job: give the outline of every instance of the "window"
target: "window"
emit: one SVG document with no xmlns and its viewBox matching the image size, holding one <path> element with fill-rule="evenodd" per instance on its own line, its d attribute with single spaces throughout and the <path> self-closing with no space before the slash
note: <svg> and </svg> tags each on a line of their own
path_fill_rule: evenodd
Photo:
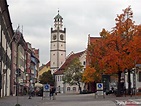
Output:
<svg viewBox="0 0 141 106">
<path fill-rule="evenodd" d="M 55 81 L 57 81 L 57 75 L 55 78 Z M 53 71 L 54 71 L 54 70 L 53 69 Z"/>
<path fill-rule="evenodd" d="M 139 82 L 141 82 L 141 71 L 139 71 L 138 78 Z"/>
<path fill-rule="evenodd" d="M 57 40 L 55 39 L 57 38 L 55 34 L 53 36 L 53 40 Z"/>
<path fill-rule="evenodd" d="M 61 41 L 62 40 L 64 40 L 64 37 L 62 33 L 60 36 Z"/>
<path fill-rule="evenodd" d="M 67 87 L 67 91 L 70 91 L 70 87 Z"/>
<path fill-rule="evenodd" d="M 62 81 L 62 76 L 60 76 L 60 81 Z"/>
<path fill-rule="evenodd" d="M 1 42 L 1 34 L 2 36 L 1 31 L 1 24 L 0 27 L 0 44 Z"/>
<path fill-rule="evenodd" d="M 73 87 L 73 91 L 76 91 L 76 87 Z"/>
<path fill-rule="evenodd" d="M 58 81 L 60 81 L 60 77 L 59 79 L 60 76 L 58 76 Z"/>
<path fill-rule="evenodd" d="M 83 64 L 84 65 L 87 63 L 84 61 Z"/>
</svg>

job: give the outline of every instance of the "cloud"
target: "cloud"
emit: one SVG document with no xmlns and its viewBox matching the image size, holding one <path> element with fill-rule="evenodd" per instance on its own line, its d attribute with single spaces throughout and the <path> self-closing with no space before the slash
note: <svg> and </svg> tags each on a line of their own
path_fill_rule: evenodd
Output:
<svg viewBox="0 0 141 106">
<path fill-rule="evenodd" d="M 7 0 L 9 7 L 10 14 L 12 22 L 13 28 L 16 29 L 18 25 L 23 26 L 23 33 L 25 40 L 31 43 L 34 48 L 39 48 L 40 52 L 40 61 L 42 65 L 42 63 L 46 63 L 49 61 L 50 57 L 50 38 L 51 34 L 50 30 L 54 25 L 54 18 L 58 13 L 58 7 L 59 9 L 59 13 L 63 18 L 63 24 L 66 29 L 67 43 L 66 42 L 67 50 L 67 55 L 72 51 L 77 52 L 81 51 L 85 49 L 87 45 L 87 40 L 88 34 L 91 34 L 91 36 L 99 36 L 99 32 L 104 28 L 110 31 L 115 25 L 115 19 L 117 15 L 123 13 L 122 10 L 126 8 L 127 8 L 130 4 L 134 14 L 134 18 L 133 20 L 137 23 L 135 24 L 139 24 L 141 23 L 140 18 L 141 20 L 140 9 L 140 0 L 132 1 L 134 0 Z"/>
</svg>

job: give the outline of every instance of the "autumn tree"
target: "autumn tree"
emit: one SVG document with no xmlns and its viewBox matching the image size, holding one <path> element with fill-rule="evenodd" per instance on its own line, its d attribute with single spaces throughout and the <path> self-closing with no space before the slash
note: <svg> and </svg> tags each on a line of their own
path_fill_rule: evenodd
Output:
<svg viewBox="0 0 141 106">
<path fill-rule="evenodd" d="M 45 72 L 39 77 L 40 83 L 44 84 L 48 84 L 47 83 L 51 85 L 54 85 L 54 79 L 53 75 L 52 75 L 50 70 L 46 72 Z"/>
<path fill-rule="evenodd" d="M 105 37 L 109 36 L 110 33 L 107 31 L 106 30 L 104 27 L 100 33 L 100 36 L 103 38 L 107 38 Z"/>
<path fill-rule="evenodd" d="M 132 20 L 133 16 L 133 13 L 130 7 L 129 5 L 129 7 L 124 10 L 123 9 L 123 14 L 120 14 L 116 19 L 116 26 L 113 31 L 113 34 L 120 37 L 119 39 L 121 39 L 119 46 L 118 44 L 117 46 L 116 44 L 117 50 L 120 54 L 120 55 L 119 59 L 122 60 L 118 62 L 118 67 L 120 67 L 118 71 L 118 77 L 119 75 L 118 82 L 118 87 L 120 91 L 121 85 L 120 87 L 121 72 L 123 72 L 126 68 L 128 71 L 128 76 L 129 78 L 130 76 L 130 73 L 131 69 L 136 65 L 132 63 L 134 62 L 130 60 L 129 59 L 129 55 L 130 53 L 128 49 L 130 45 L 131 40 L 133 40 L 133 38 L 135 35 L 137 30 L 136 29 L 136 25 L 133 24 L 136 23 Z M 128 92 L 130 95 L 131 89 L 131 83 L 130 78 L 129 79 L 128 77 Z M 133 60 L 133 57 L 130 57 L 130 59 L 132 58 Z"/>
<path fill-rule="evenodd" d="M 133 49 L 130 44 L 133 40 L 134 43 L 134 37 L 137 33 L 136 25 L 134 25 L 134 21 L 132 21 L 133 16 L 133 12 L 131 10 L 130 5 L 129 7 L 124 10 L 123 9 L 123 14 L 118 15 L 116 19 L 116 25 L 111 32 L 107 32 L 104 28 L 100 34 L 101 35 L 101 39 L 93 44 L 90 45 L 88 49 L 88 53 L 90 61 L 90 65 L 94 67 L 99 73 L 106 73 L 111 74 L 115 73 L 118 74 L 118 94 L 120 94 L 121 86 L 120 80 L 121 78 L 121 73 L 126 69 L 130 70 L 132 68 L 136 65 L 132 62 L 136 60 L 135 59 L 134 57 L 132 58 L 133 54 L 136 54 L 132 52 L 131 47 Z M 131 61 L 128 59 L 133 59 L 133 61 Z M 132 46 L 134 45 L 136 47 L 133 43 Z M 138 50 L 137 47 L 136 50 Z M 131 55 L 132 53 L 132 57 Z M 137 41 L 136 42 L 137 44 Z"/>
<path fill-rule="evenodd" d="M 83 77 L 82 78 L 83 82 L 87 83 L 94 82 L 95 81 L 97 77 L 95 77 L 96 75 L 96 70 L 93 68 L 87 66 L 83 73 Z M 99 80 L 99 77 L 98 78 Z"/>
<path fill-rule="evenodd" d="M 83 67 L 80 61 L 79 62 L 79 58 L 76 58 L 72 61 L 71 62 L 67 67 L 64 72 L 63 81 L 65 83 L 67 83 L 71 85 L 78 85 L 80 93 L 81 91 L 81 86 L 80 85 L 82 81 L 82 75 Z"/>
</svg>

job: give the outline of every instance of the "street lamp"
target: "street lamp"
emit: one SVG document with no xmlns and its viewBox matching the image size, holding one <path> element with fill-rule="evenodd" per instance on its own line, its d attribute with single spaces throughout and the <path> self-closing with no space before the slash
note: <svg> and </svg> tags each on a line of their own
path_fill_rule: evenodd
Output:
<svg viewBox="0 0 141 106">
<path fill-rule="evenodd" d="M 33 84 L 32 77 L 31 73 L 32 75 L 31 70 L 32 69 L 30 65 L 30 69 L 29 78 L 29 99 L 31 99 L 32 87 L 32 82 Z"/>
<path fill-rule="evenodd" d="M 16 83 L 17 91 L 16 89 L 17 93 L 16 92 L 17 96 L 17 102 L 16 106 L 21 106 L 18 104 L 18 100 L 19 88 L 19 78 L 21 75 L 21 71 L 18 67 L 16 70 Z"/>
</svg>

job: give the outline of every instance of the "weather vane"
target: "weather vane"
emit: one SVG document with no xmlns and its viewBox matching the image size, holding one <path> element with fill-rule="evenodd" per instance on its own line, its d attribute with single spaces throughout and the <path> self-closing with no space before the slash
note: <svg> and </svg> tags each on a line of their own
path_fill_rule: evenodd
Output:
<svg viewBox="0 0 141 106">
<path fill-rule="evenodd" d="M 58 15 L 59 13 L 59 7 L 58 9 Z"/>
</svg>

